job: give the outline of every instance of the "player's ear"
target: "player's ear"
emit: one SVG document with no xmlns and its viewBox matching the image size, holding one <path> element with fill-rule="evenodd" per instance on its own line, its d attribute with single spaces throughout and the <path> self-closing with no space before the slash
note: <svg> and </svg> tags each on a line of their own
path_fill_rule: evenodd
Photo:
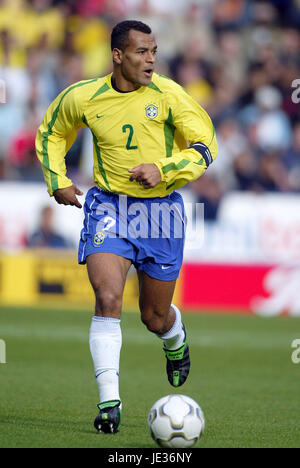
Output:
<svg viewBox="0 0 300 468">
<path fill-rule="evenodd" d="M 119 65 L 120 64 L 122 63 L 123 54 L 122 50 L 118 49 L 119 48 L 115 48 L 112 50 L 112 54 L 113 62 Z"/>
</svg>

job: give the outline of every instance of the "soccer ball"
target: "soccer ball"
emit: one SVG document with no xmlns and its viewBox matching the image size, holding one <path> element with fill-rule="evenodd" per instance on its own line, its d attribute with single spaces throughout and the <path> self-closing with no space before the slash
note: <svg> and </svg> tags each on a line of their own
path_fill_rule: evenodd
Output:
<svg viewBox="0 0 300 468">
<path fill-rule="evenodd" d="M 164 397 L 155 402 L 150 411 L 148 417 L 148 426 L 151 436 L 159 446 L 173 448 L 188 448 L 193 446 L 204 432 L 205 424 L 205 420 L 203 412 L 197 402 L 188 396 L 177 394 L 179 395 L 172 394 Z"/>
</svg>

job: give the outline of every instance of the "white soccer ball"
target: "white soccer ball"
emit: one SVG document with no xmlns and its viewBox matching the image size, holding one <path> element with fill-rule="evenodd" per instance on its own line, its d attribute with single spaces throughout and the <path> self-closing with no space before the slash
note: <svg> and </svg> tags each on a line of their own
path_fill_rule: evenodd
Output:
<svg viewBox="0 0 300 468">
<path fill-rule="evenodd" d="M 173 448 L 188 448 L 193 446 L 203 434 L 205 426 L 205 420 L 203 412 L 197 402 L 188 396 L 172 394 L 164 397 L 155 402 L 150 411 L 148 417 L 148 426 L 151 436 L 159 446 Z"/>
</svg>

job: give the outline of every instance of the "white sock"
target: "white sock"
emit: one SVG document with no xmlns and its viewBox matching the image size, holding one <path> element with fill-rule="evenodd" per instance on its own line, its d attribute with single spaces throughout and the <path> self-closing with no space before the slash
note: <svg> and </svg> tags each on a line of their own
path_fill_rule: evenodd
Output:
<svg viewBox="0 0 300 468">
<path fill-rule="evenodd" d="M 120 354 L 122 343 L 122 335 L 121 331 L 120 320 L 115 318 L 94 316 L 91 323 L 89 339 L 90 349 L 94 365 L 95 373 L 99 391 L 100 399 L 100 403 L 110 400 L 120 400 L 119 389 L 119 370 Z"/>
<path fill-rule="evenodd" d="M 162 339 L 164 343 L 164 347 L 170 350 L 179 348 L 184 342 L 184 332 L 182 326 L 181 314 L 180 311 L 177 306 L 176 306 L 172 304 L 171 306 L 175 312 L 176 313 L 176 317 L 175 321 L 173 325 L 169 331 L 161 335 L 156 335 L 161 339 Z"/>
</svg>

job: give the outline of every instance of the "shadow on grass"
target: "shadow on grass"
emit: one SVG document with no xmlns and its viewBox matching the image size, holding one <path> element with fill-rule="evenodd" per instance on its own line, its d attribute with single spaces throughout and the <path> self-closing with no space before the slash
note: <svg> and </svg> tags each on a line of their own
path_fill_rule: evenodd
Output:
<svg viewBox="0 0 300 468">
<path fill-rule="evenodd" d="M 29 429 L 40 432 L 45 431 L 53 433 L 58 432 L 62 432 L 66 434 L 83 434 L 91 437 L 94 442 L 98 439 L 103 441 L 112 443 L 112 449 L 121 448 L 154 448 L 150 441 L 147 443 L 139 443 L 135 440 L 133 441 L 127 439 L 135 435 L 136 435 L 137 431 L 143 429 L 143 425 L 133 424 L 122 424 L 120 432 L 113 434 L 109 434 L 99 433 L 93 428 L 92 424 L 86 421 L 61 419 L 52 420 L 45 417 L 27 417 L 18 415 L 16 416 L 12 416 L 0 417 L 1 435 L 5 436 L 5 426 L 16 426 L 18 431 L 23 430 L 27 432 Z M 86 428 L 89 424 L 90 429 Z M 115 443 L 119 441 L 119 445 Z M 124 440 L 124 436 L 127 440 Z"/>
<path fill-rule="evenodd" d="M 42 429 L 70 430 L 73 432 L 83 432 L 80 429 L 76 430 L 76 427 L 80 428 L 86 425 L 87 423 L 86 421 L 70 420 L 65 419 L 63 420 L 53 420 L 47 417 L 43 418 L 35 417 L 24 417 L 17 415 L 18 416 L 6 417 L 0 417 L 0 424 L 16 425 L 17 424 L 19 428 L 23 426 L 37 429 L 44 428 Z"/>
</svg>

